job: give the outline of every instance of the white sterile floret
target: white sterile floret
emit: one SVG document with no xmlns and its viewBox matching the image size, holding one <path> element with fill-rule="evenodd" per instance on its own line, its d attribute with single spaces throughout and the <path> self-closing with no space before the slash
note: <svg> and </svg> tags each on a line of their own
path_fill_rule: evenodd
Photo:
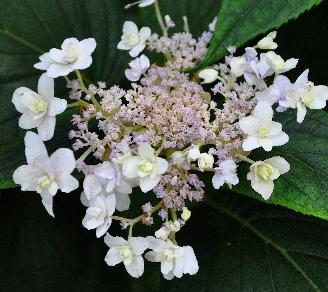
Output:
<svg viewBox="0 0 328 292">
<path fill-rule="evenodd" d="M 218 79 L 219 75 L 218 71 L 214 69 L 210 68 L 206 69 L 204 69 L 199 72 L 198 74 L 199 78 L 203 79 L 204 80 L 200 83 L 203 84 L 207 84 L 212 83 Z"/>
<path fill-rule="evenodd" d="M 251 185 L 253 189 L 257 192 L 266 200 L 270 197 L 274 189 L 274 185 L 273 180 L 277 179 L 281 175 L 286 173 L 290 170 L 290 166 L 288 162 L 284 158 L 276 156 L 269 159 L 262 161 L 258 161 L 254 163 L 250 166 L 250 171 L 247 175 L 247 179 L 251 181 Z"/>
<path fill-rule="evenodd" d="M 96 42 L 94 38 L 90 38 L 80 41 L 75 38 L 66 38 L 62 44 L 60 49 L 53 48 L 48 52 L 40 56 L 39 58 L 41 62 L 35 64 L 34 67 L 41 70 L 46 70 L 48 77 L 56 78 L 60 76 L 65 76 L 74 71 L 75 70 L 82 70 L 88 68 L 92 63 L 92 59 L 91 55 L 94 51 L 96 47 Z"/>
<path fill-rule="evenodd" d="M 125 75 L 128 80 L 134 82 L 139 80 L 142 75 L 146 73 L 150 66 L 150 62 L 148 58 L 144 55 L 141 55 L 141 56 L 130 62 L 129 65 L 131 69 L 126 69 L 125 71 Z"/>
<path fill-rule="evenodd" d="M 191 212 L 187 207 L 183 207 L 183 211 L 181 215 L 181 218 L 185 221 L 189 220 L 189 219 L 191 216 Z"/>
<path fill-rule="evenodd" d="M 214 161 L 214 157 L 212 155 L 205 153 L 201 153 L 199 157 L 198 158 L 198 167 L 200 171 L 211 170 L 213 167 Z"/>
<path fill-rule="evenodd" d="M 168 239 L 169 235 L 170 235 L 171 231 L 167 226 L 162 226 L 160 229 L 155 232 L 155 236 L 156 238 L 165 240 Z"/>
<path fill-rule="evenodd" d="M 86 214 L 82 221 L 82 224 L 87 230 L 96 229 L 96 234 L 97 238 L 101 237 L 106 233 L 110 226 L 112 222 L 112 216 L 115 210 L 116 203 L 116 199 L 114 194 L 109 195 L 107 196 L 100 194 L 90 201 L 87 209 Z"/>
<path fill-rule="evenodd" d="M 138 144 L 138 155 L 129 157 L 124 161 L 122 168 L 123 175 L 124 175 L 128 178 L 139 178 L 140 187 L 143 192 L 147 192 L 154 188 L 159 182 L 162 174 L 166 172 L 168 168 L 168 163 L 166 160 L 155 155 L 155 150 L 148 144 L 144 142 Z"/>
<path fill-rule="evenodd" d="M 323 85 L 314 86 L 313 82 L 308 80 L 308 76 L 309 70 L 305 70 L 298 78 L 287 93 L 287 99 L 289 103 L 292 108 L 297 108 L 297 122 L 302 123 L 305 117 L 308 108 L 313 109 L 323 109 L 326 105 L 328 98 L 328 87 Z"/>
<path fill-rule="evenodd" d="M 197 160 L 200 157 L 201 153 L 199 147 L 195 145 L 192 145 L 192 148 L 187 151 L 187 161 L 189 162 Z"/>
<path fill-rule="evenodd" d="M 104 241 L 109 248 L 110 248 L 105 257 L 105 262 L 110 266 L 114 266 L 122 262 L 123 262 L 127 272 L 134 278 L 139 278 L 143 274 L 144 270 L 144 260 L 142 256 L 145 250 L 149 247 L 149 243 L 147 239 L 142 237 L 130 237 L 127 241 L 121 237 L 113 237 L 107 233 L 104 239 Z"/>
<path fill-rule="evenodd" d="M 79 184 L 77 180 L 71 175 L 75 167 L 75 160 L 73 152 L 69 149 L 63 148 L 58 149 L 49 157 L 44 144 L 41 139 L 36 133 L 28 131 L 25 136 L 25 152 L 27 163 L 28 164 L 18 167 L 13 174 L 13 179 L 15 183 L 21 185 L 22 191 L 35 191 L 41 195 L 43 205 L 51 216 L 54 216 L 53 211 L 53 198 L 59 189 L 63 192 L 68 193 L 78 188 Z"/>
<path fill-rule="evenodd" d="M 182 168 L 184 163 L 185 163 L 187 159 L 186 154 L 184 151 L 176 151 L 171 154 L 171 160 L 173 165 L 177 165 L 178 167 Z"/>
<path fill-rule="evenodd" d="M 25 87 L 21 87 L 15 90 L 13 94 L 12 101 L 15 106 L 16 110 L 22 114 L 19 120 L 19 126 L 24 129 L 28 129 L 37 128 L 39 134 L 43 141 L 49 140 L 53 137 L 56 123 L 56 115 L 64 112 L 67 107 L 67 101 L 56 97 L 54 97 L 54 80 L 46 76 L 46 74 L 42 74 L 38 83 L 38 93 L 35 92 Z"/>
<path fill-rule="evenodd" d="M 272 121 L 273 115 L 273 111 L 269 103 L 263 102 L 259 102 L 256 106 L 251 115 L 240 119 L 239 124 L 241 129 L 247 136 L 242 144 L 243 150 L 248 151 L 261 147 L 266 151 L 271 151 L 273 146 L 279 146 L 283 145 L 287 143 L 289 139 L 288 135 L 282 131 L 282 125 L 278 122 Z"/>
<path fill-rule="evenodd" d="M 277 43 L 274 42 L 275 37 L 276 39 L 277 32 L 275 31 L 271 32 L 267 35 L 267 36 L 262 39 L 257 43 L 257 47 L 263 50 L 273 50 L 277 48 L 278 47 Z"/>
<path fill-rule="evenodd" d="M 143 51 L 146 45 L 146 41 L 149 37 L 151 35 L 151 31 L 149 27 L 142 27 L 139 32 L 137 25 L 134 22 L 130 21 L 125 21 L 123 27 L 123 34 L 121 38 L 121 41 L 118 43 L 117 48 L 123 50 L 129 50 L 129 53 L 131 57 L 137 57 L 141 51 Z"/>
<path fill-rule="evenodd" d="M 219 167 L 215 168 L 215 174 L 212 179 L 213 188 L 218 189 L 226 183 L 231 187 L 231 185 L 236 185 L 240 182 L 239 181 L 236 171 L 237 171 L 237 165 L 232 159 L 228 159 L 221 162 L 220 161 Z"/>
<path fill-rule="evenodd" d="M 230 62 L 231 74 L 236 77 L 239 77 L 243 75 L 248 66 L 248 63 L 245 56 L 240 56 L 242 57 L 233 57 Z"/>
<path fill-rule="evenodd" d="M 289 59 L 286 61 L 283 60 L 281 56 L 272 51 L 270 51 L 264 54 L 261 54 L 266 61 L 269 67 L 273 70 L 275 74 L 280 74 L 288 71 L 296 67 L 297 63 L 298 63 L 298 59 L 293 58 Z"/>
<path fill-rule="evenodd" d="M 181 247 L 174 244 L 169 240 L 165 240 L 157 239 L 153 237 L 148 237 L 150 251 L 145 254 L 145 258 L 149 261 L 154 262 L 161 262 L 161 271 L 165 279 L 170 280 L 175 277 L 180 278 L 185 274 L 193 275 L 197 273 L 199 268 L 197 259 L 193 250 L 191 246 L 185 246 Z"/>
</svg>

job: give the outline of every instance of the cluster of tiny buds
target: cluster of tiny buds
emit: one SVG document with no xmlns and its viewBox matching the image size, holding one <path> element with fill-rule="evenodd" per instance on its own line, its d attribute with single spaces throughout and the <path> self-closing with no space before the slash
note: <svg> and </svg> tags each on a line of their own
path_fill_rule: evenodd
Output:
<svg viewBox="0 0 328 292">
<path fill-rule="evenodd" d="M 188 205 L 203 200 L 205 184 L 198 174 L 205 172 L 211 175 L 213 188 L 219 189 L 226 185 L 230 188 L 239 183 L 238 164 L 248 162 L 250 166 L 247 177 L 253 189 L 265 199 L 269 199 L 274 190 L 274 181 L 290 170 L 290 165 L 283 157 L 275 156 L 263 161 L 254 161 L 248 157 L 254 149 L 261 148 L 267 152 L 288 142 L 289 136 L 284 131 L 281 123 L 274 121 L 275 112 L 283 112 L 291 108 L 297 110 L 297 123 L 303 123 L 307 110 L 324 108 L 328 99 L 328 86 L 316 86 L 308 80 L 308 70 L 304 71 L 293 84 L 284 74 L 297 66 L 298 59 L 285 60 L 273 51 L 278 47 L 275 42 L 276 32 L 271 32 L 252 47 L 247 47 L 241 56 L 235 56 L 236 48 L 232 46 L 228 47 L 229 54 L 222 63 L 208 67 L 192 75 L 185 73 L 185 69 L 195 66 L 204 59 L 216 22 L 216 18 L 200 38 L 195 39 L 189 31 L 188 20 L 184 17 L 184 32 L 169 36 L 168 31 L 176 25 L 167 14 L 164 18 L 157 12 L 158 19 L 163 35 L 152 34 L 149 27 L 139 28 L 133 21 L 126 21 L 123 26 L 123 35 L 116 48 L 127 51 L 133 59 L 125 71 L 126 78 L 133 83 L 127 91 L 117 86 L 109 87 L 102 81 L 86 86 L 80 72 L 92 64 L 92 54 L 96 47 L 96 40 L 91 38 L 80 41 L 75 38 L 67 38 L 59 49 L 53 49 L 40 56 L 40 62 L 33 66 L 44 71 L 39 80 L 37 93 L 23 86 L 14 91 L 12 101 L 21 115 L 19 122 L 20 127 L 28 130 L 36 128 L 38 133 L 27 131 L 25 138 L 25 149 L 27 164 L 19 167 L 13 174 L 14 181 L 25 191 L 34 191 L 41 195 L 42 203 L 49 214 L 53 216 L 53 199 L 58 190 L 69 193 L 79 187 L 79 181 L 71 175 L 75 169 L 83 175 L 81 202 L 87 209 L 82 224 L 87 230 L 95 230 L 97 238 L 103 237 L 109 249 L 104 261 L 111 267 L 122 262 L 131 277 L 140 277 L 144 271 L 144 260 L 161 263 L 161 271 L 165 279 L 179 278 L 186 274 L 195 275 L 198 270 L 198 263 L 192 246 L 178 246 L 176 235 L 187 223 L 191 215 Z M 56 117 L 68 108 L 79 109 L 72 116 L 71 122 L 74 128 L 69 133 L 69 138 L 74 140 L 72 149 L 60 148 L 49 156 L 44 143 L 54 136 Z M 154 203 L 146 202 L 141 207 L 141 215 L 131 219 L 120 216 L 116 213 L 128 210 L 135 195 L 130 196 L 138 187 L 142 193 L 153 192 Z M 154 225 L 154 216 L 160 217 L 162 224 L 153 236 L 141 237 L 132 236 L 134 224 Z M 70 103 L 54 96 L 54 79 L 63 75 L 67 81 Z M 123 229 L 129 229 L 127 238 L 111 236 L 108 232 L 113 221 L 117 221 Z M 145 49 L 163 54 L 165 59 L 162 65 L 152 64 L 145 54 L 140 55 Z M 127 6 L 137 5 L 141 7 L 152 5 L 159 11 L 158 0 L 140 0 Z M 68 75 L 73 72 L 77 75 L 71 81 Z M 74 152 L 80 156 L 76 161 Z"/>
</svg>

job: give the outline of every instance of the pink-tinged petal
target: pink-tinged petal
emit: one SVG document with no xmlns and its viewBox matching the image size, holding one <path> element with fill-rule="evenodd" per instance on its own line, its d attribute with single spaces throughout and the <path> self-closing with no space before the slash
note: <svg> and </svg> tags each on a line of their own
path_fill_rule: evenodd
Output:
<svg viewBox="0 0 328 292">
<path fill-rule="evenodd" d="M 102 188 L 102 187 L 99 181 L 96 176 L 92 174 L 88 174 L 85 178 L 83 184 L 83 188 L 86 196 L 88 200 L 92 199 L 93 198 L 101 192 Z"/>
<path fill-rule="evenodd" d="M 221 175 L 214 175 L 212 178 L 212 182 L 213 186 L 215 189 L 219 189 L 222 185 L 223 187 L 224 181 L 225 181 L 223 176 Z"/>
<path fill-rule="evenodd" d="M 53 117 L 65 111 L 67 107 L 67 102 L 66 100 L 55 97 L 53 97 L 50 101 L 49 103 L 48 112 L 47 111 L 48 116 L 53 116 Z"/>
<path fill-rule="evenodd" d="M 62 192 L 66 193 L 70 193 L 71 192 L 79 187 L 79 183 L 78 180 L 71 175 L 65 173 L 56 178 L 57 183 L 58 181 L 59 188 Z"/>
<path fill-rule="evenodd" d="M 47 141 L 51 139 L 53 137 L 56 124 L 56 118 L 54 117 L 50 117 L 48 116 L 43 119 L 42 123 L 37 126 L 38 133 L 39 135 L 43 141 Z"/>
<path fill-rule="evenodd" d="M 32 164 L 32 163 L 36 157 L 41 156 L 47 157 L 48 155 L 46 148 L 42 140 L 41 140 L 40 136 L 33 132 L 29 131 L 28 131 L 25 136 L 24 140 L 25 146 L 25 153 L 26 159 L 28 164 Z"/>
<path fill-rule="evenodd" d="M 53 78 L 49 78 L 46 73 L 43 73 L 39 79 L 38 84 L 38 93 L 42 96 L 45 101 L 49 101 L 53 96 L 54 98 L 54 82 Z"/>
</svg>

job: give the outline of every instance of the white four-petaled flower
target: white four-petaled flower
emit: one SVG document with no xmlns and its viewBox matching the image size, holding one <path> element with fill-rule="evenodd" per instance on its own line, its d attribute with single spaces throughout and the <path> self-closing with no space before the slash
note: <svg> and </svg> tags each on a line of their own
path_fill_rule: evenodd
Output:
<svg viewBox="0 0 328 292">
<path fill-rule="evenodd" d="M 22 114 L 19 120 L 19 126 L 24 129 L 28 129 L 37 128 L 40 137 L 45 141 L 49 140 L 53 137 L 56 123 L 56 115 L 57 115 L 65 111 L 67 104 L 66 100 L 54 97 L 54 80 L 46 76 L 46 74 L 42 74 L 38 83 L 38 93 L 35 92 L 25 87 L 21 87 L 15 90 L 13 94 L 12 101 L 16 109 Z"/>
<path fill-rule="evenodd" d="M 180 278 L 185 274 L 193 275 L 197 273 L 199 268 L 197 259 L 193 250 L 191 246 L 185 246 L 181 247 L 174 244 L 169 240 L 165 240 L 157 239 L 153 237 L 148 237 L 149 247 L 153 251 L 150 251 L 145 254 L 145 258 L 149 261 L 154 262 L 161 262 L 161 271 L 165 279 L 170 280 L 175 277 Z"/>
<path fill-rule="evenodd" d="M 110 248 L 105 258 L 105 262 L 110 266 L 114 266 L 122 262 L 124 265 L 127 271 L 132 277 L 139 278 L 143 274 L 144 270 L 144 260 L 142 256 L 144 252 L 149 246 L 149 242 L 146 238 L 140 237 L 130 237 L 127 241 L 121 237 L 113 237 L 107 233 L 104 240 L 108 247 Z"/>
<path fill-rule="evenodd" d="M 289 139 L 288 135 L 282 131 L 282 126 L 280 123 L 272 121 L 273 115 L 273 111 L 269 103 L 263 102 L 259 102 L 256 106 L 254 110 L 251 115 L 240 119 L 239 124 L 241 129 L 247 136 L 242 145 L 243 149 L 246 151 L 250 151 L 257 148 L 262 147 L 266 151 L 271 151 L 273 146 L 279 146 L 283 145 L 287 143 Z"/>
<path fill-rule="evenodd" d="M 96 229 L 96 235 L 98 238 L 102 236 L 106 233 L 110 226 L 112 222 L 112 216 L 115 210 L 116 202 L 115 194 L 111 194 L 106 196 L 101 194 L 97 196 L 93 199 L 89 201 L 88 208 L 86 211 L 86 214 L 82 221 L 82 224 L 87 230 Z"/>
<path fill-rule="evenodd" d="M 123 27 L 123 34 L 121 38 L 121 41 L 118 43 L 117 48 L 123 50 L 129 50 L 129 53 L 131 57 L 137 57 L 141 51 L 143 51 L 146 45 L 146 41 L 149 37 L 151 33 L 151 31 L 149 27 L 142 27 L 139 32 L 137 25 L 134 22 L 130 21 L 125 21 Z"/>
<path fill-rule="evenodd" d="M 128 178 L 139 178 L 139 183 L 140 187 L 143 192 L 147 192 L 154 188 L 159 182 L 162 174 L 166 172 L 168 168 L 168 162 L 164 159 L 156 156 L 153 148 L 148 144 L 143 142 L 138 145 L 138 155 L 129 157 L 123 162 L 122 173 Z"/>
<path fill-rule="evenodd" d="M 284 158 L 276 156 L 263 161 L 258 161 L 254 163 L 250 166 L 250 171 L 247 175 L 247 179 L 251 181 L 251 185 L 253 189 L 257 192 L 266 200 L 270 197 L 274 189 L 274 185 L 273 180 L 277 179 L 280 175 L 284 174 L 290 170 L 290 166 L 288 162 Z"/>
<path fill-rule="evenodd" d="M 63 192 L 68 193 L 78 188 L 79 183 L 71 174 L 75 167 L 75 160 L 73 152 L 69 149 L 63 148 L 58 149 L 49 157 L 46 149 L 40 137 L 36 133 L 28 131 L 25 136 L 25 152 L 27 163 L 28 164 L 18 167 L 13 174 L 13 179 L 15 183 L 21 185 L 21 189 L 24 191 L 35 191 L 41 195 L 43 205 L 51 216 L 54 216 L 53 211 L 53 198 L 59 189 Z"/>
<path fill-rule="evenodd" d="M 125 75 L 128 80 L 133 82 L 138 81 L 143 74 L 148 70 L 150 66 L 150 62 L 148 58 L 144 55 L 141 55 L 141 56 L 135 59 L 129 63 L 130 69 L 126 69 L 125 71 Z"/>
<path fill-rule="evenodd" d="M 66 38 L 62 44 L 60 49 L 53 48 L 48 52 L 40 56 L 39 58 L 41 62 L 35 64 L 34 67 L 38 69 L 47 71 L 47 76 L 52 78 L 56 78 L 60 76 L 65 76 L 74 71 L 75 70 L 82 70 L 88 68 L 92 63 L 92 59 L 91 55 L 96 47 L 96 42 L 94 38 L 90 38 L 80 41 L 75 38 Z"/>
</svg>

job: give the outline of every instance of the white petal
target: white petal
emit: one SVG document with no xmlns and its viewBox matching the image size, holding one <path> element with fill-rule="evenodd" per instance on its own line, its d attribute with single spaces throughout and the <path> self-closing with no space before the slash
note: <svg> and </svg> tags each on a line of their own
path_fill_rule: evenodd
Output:
<svg viewBox="0 0 328 292">
<path fill-rule="evenodd" d="M 167 274 L 173 270 L 173 260 L 165 260 L 161 262 L 161 273 L 164 274 L 162 275 Z"/>
<path fill-rule="evenodd" d="M 117 247 L 127 245 L 127 241 L 121 237 L 113 237 L 108 232 L 104 238 L 104 241 L 107 246 L 111 248 L 113 247 Z"/>
<path fill-rule="evenodd" d="M 143 51 L 146 46 L 146 44 L 142 42 L 138 44 L 138 45 L 134 47 L 129 51 L 129 55 L 132 57 L 136 57 L 140 54 L 139 53 Z"/>
<path fill-rule="evenodd" d="M 162 257 L 161 257 L 159 253 L 154 251 L 150 251 L 146 253 L 145 256 L 146 259 L 151 262 L 161 262 Z"/>
<path fill-rule="evenodd" d="M 70 65 L 71 71 L 76 70 L 83 70 L 91 66 L 93 60 L 91 56 L 89 55 L 81 55 L 74 63 Z"/>
<path fill-rule="evenodd" d="M 253 113 L 252 114 L 255 118 L 259 120 L 264 121 L 272 120 L 273 114 L 273 110 L 270 104 L 265 102 L 259 102 L 254 109 Z"/>
<path fill-rule="evenodd" d="M 57 174 L 64 172 L 68 174 L 72 173 L 75 168 L 76 163 L 75 160 L 73 151 L 67 148 L 60 148 L 55 151 L 50 157 L 51 162 Z"/>
<path fill-rule="evenodd" d="M 56 118 L 54 117 L 45 117 L 42 122 L 42 123 L 37 126 L 38 133 L 43 141 L 47 141 L 51 139 L 53 137 L 56 124 Z"/>
<path fill-rule="evenodd" d="M 145 193 L 153 189 L 159 182 L 161 177 L 159 176 L 161 175 L 156 175 L 153 177 L 149 176 L 140 178 L 140 187 L 142 191 L 143 192 Z"/>
<path fill-rule="evenodd" d="M 49 53 L 44 53 L 44 54 L 39 57 L 39 58 L 41 62 L 34 64 L 34 68 L 42 70 L 47 70 L 52 63 L 54 63 L 54 60 L 50 57 Z"/>
<path fill-rule="evenodd" d="M 41 177 L 44 175 L 43 171 L 38 168 L 28 165 L 24 165 L 19 167 L 15 170 L 13 175 L 13 179 L 16 184 L 21 185 L 21 190 L 24 191 L 34 191 L 36 190 L 36 186 L 39 179 Z"/>
<path fill-rule="evenodd" d="M 65 76 L 69 74 L 69 73 L 73 71 L 73 69 L 71 69 L 69 65 L 59 64 L 51 64 L 48 69 L 47 72 L 47 76 L 52 78 L 56 78 L 60 76 Z"/>
<path fill-rule="evenodd" d="M 29 111 L 27 111 L 23 113 L 19 119 L 19 127 L 23 129 L 31 129 L 37 127 L 42 121 L 42 119 L 34 119 L 35 116 Z"/>
<path fill-rule="evenodd" d="M 107 216 L 112 216 L 115 211 L 116 203 L 116 199 L 115 194 L 110 194 L 112 195 L 108 195 L 105 200 L 106 204 L 106 208 Z"/>
<path fill-rule="evenodd" d="M 126 34 L 138 34 L 139 31 L 137 26 L 134 22 L 130 21 L 125 21 L 123 25 L 123 33 Z"/>
<path fill-rule="evenodd" d="M 183 273 L 193 275 L 197 273 L 199 269 L 198 262 L 195 255 L 194 250 L 189 246 L 185 246 L 183 247 L 184 251 L 183 257 L 185 258 L 184 265 Z"/>
<path fill-rule="evenodd" d="M 123 193 L 115 191 L 116 201 L 116 210 L 120 212 L 123 211 L 128 210 L 130 205 L 131 200 L 130 199 L 129 195 L 127 193 Z"/>
<path fill-rule="evenodd" d="M 139 32 L 139 36 L 145 41 L 146 40 L 150 37 L 151 33 L 151 29 L 148 27 L 142 27 Z"/>
<path fill-rule="evenodd" d="M 246 116 L 248 117 L 241 118 L 239 121 L 239 125 L 241 129 L 244 133 L 249 135 L 253 135 L 257 134 L 258 129 L 259 125 L 258 121 L 252 116 Z"/>
<path fill-rule="evenodd" d="M 25 93 L 30 94 L 34 92 L 28 88 L 24 87 L 18 87 L 14 92 L 12 97 L 12 101 L 17 111 L 21 113 L 25 112 L 27 110 L 26 108 L 21 102 L 22 95 L 27 94 Z"/>
<path fill-rule="evenodd" d="M 131 46 L 127 45 L 125 42 L 121 41 L 120 41 L 117 46 L 117 49 L 124 50 L 130 50 L 131 48 Z"/>
<path fill-rule="evenodd" d="M 142 161 L 143 160 L 139 157 L 135 156 L 126 158 L 123 164 L 122 171 L 123 175 L 127 177 L 128 178 L 134 178 L 138 177 L 138 167 Z"/>
<path fill-rule="evenodd" d="M 283 158 L 279 156 L 276 156 L 266 160 L 264 161 L 268 163 L 272 166 L 278 170 L 280 174 L 282 174 L 287 173 L 290 169 L 290 164 Z"/>
<path fill-rule="evenodd" d="M 302 123 L 303 122 L 306 115 L 307 109 L 306 111 L 306 107 L 300 102 L 297 102 L 297 121 L 298 123 Z"/>
<path fill-rule="evenodd" d="M 309 71 L 307 68 L 297 79 L 295 83 L 303 87 L 305 87 L 308 81 L 308 77 Z"/>
<path fill-rule="evenodd" d="M 67 102 L 66 100 L 55 97 L 54 97 L 50 100 L 49 105 L 49 106 L 47 114 L 50 116 L 55 116 L 65 111 L 67 107 Z"/>
<path fill-rule="evenodd" d="M 103 236 L 107 231 L 110 227 L 112 222 L 112 218 L 107 218 L 103 224 L 101 226 L 97 227 L 96 232 L 96 237 L 99 238 Z"/>
<path fill-rule="evenodd" d="M 150 161 L 152 161 L 153 160 L 155 155 L 154 150 L 148 143 L 142 142 L 138 144 L 138 153 L 141 157 Z"/>
<path fill-rule="evenodd" d="M 101 192 L 102 188 L 102 187 L 99 181 L 96 176 L 92 174 L 88 174 L 87 176 L 86 174 L 83 184 L 83 188 L 86 196 L 89 200 L 93 198 Z"/>
<path fill-rule="evenodd" d="M 268 181 L 261 180 L 257 180 L 255 179 L 251 181 L 251 185 L 253 189 L 261 195 L 265 200 L 269 199 L 274 189 L 274 184 L 272 180 L 266 180 Z"/>
<path fill-rule="evenodd" d="M 314 86 L 311 93 L 313 97 L 313 101 L 308 105 L 309 108 L 314 109 L 320 109 L 325 108 L 328 97 L 328 87 L 326 86 L 320 85 L 318 86 Z"/>
<path fill-rule="evenodd" d="M 26 159 L 28 164 L 31 164 L 36 157 L 41 156 L 48 156 L 48 154 L 44 144 L 40 137 L 40 136 L 33 132 L 29 131 L 28 131 L 25 136 L 24 140 L 25 146 L 25 153 Z"/>
<path fill-rule="evenodd" d="M 138 81 L 140 79 L 141 75 L 140 73 L 135 71 L 131 69 L 126 69 L 125 71 L 125 75 L 128 80 L 134 82 Z"/>
<path fill-rule="evenodd" d="M 219 189 L 222 185 L 223 187 L 224 181 L 224 177 L 221 175 L 214 175 L 212 178 L 212 182 L 213 186 L 215 189 Z"/>
<path fill-rule="evenodd" d="M 157 173 L 160 174 L 164 174 L 167 170 L 169 165 L 167 161 L 165 159 L 158 157 L 156 160 Z"/>
<path fill-rule="evenodd" d="M 271 137 L 273 146 L 280 146 L 286 144 L 289 140 L 289 136 L 284 132 L 282 132 L 277 135 L 275 135 Z"/>
<path fill-rule="evenodd" d="M 265 137 L 263 138 L 258 138 L 259 143 L 262 148 L 266 151 L 271 151 L 273 146 L 273 143 L 271 137 Z"/>
<path fill-rule="evenodd" d="M 129 265 L 125 265 L 125 267 L 127 271 L 132 277 L 137 278 L 138 278 L 143 274 L 144 270 L 144 261 L 141 255 L 134 255 L 133 254 L 131 263 Z"/>
<path fill-rule="evenodd" d="M 57 177 L 56 180 L 58 183 L 59 188 L 62 192 L 66 193 L 70 193 L 71 192 L 79 187 L 79 183 L 77 179 L 73 177 L 73 176 L 66 173 L 63 173 L 63 174 Z"/>
<path fill-rule="evenodd" d="M 129 240 L 129 245 L 133 253 L 134 254 L 138 255 L 142 255 L 144 252 L 149 246 L 149 242 L 146 238 L 142 237 L 131 237 Z"/>
<path fill-rule="evenodd" d="M 44 97 L 44 99 L 48 101 L 50 98 L 54 97 L 54 81 L 53 79 L 48 77 L 46 73 L 43 73 L 39 79 L 38 84 L 38 93 Z"/>
<path fill-rule="evenodd" d="M 78 46 L 80 42 L 75 38 L 73 37 L 69 38 L 68 38 L 64 40 L 61 46 L 61 49 L 64 49 L 62 50 L 66 49 L 69 44 L 73 44 Z"/>
<path fill-rule="evenodd" d="M 55 48 L 51 48 L 53 49 L 50 49 L 49 53 L 49 57 L 57 63 L 65 63 L 64 56 L 64 52 L 62 50 Z"/>
<path fill-rule="evenodd" d="M 96 40 L 93 38 L 87 38 L 89 39 L 85 39 L 81 41 L 80 42 L 80 46 L 82 47 L 84 55 L 85 54 L 89 54 L 89 55 L 93 53 L 96 47 Z"/>
<path fill-rule="evenodd" d="M 122 259 L 120 255 L 120 251 L 119 248 L 117 248 L 113 247 L 115 248 L 110 248 L 105 257 L 105 262 L 106 262 L 108 266 L 114 266 L 122 262 Z"/>
<path fill-rule="evenodd" d="M 49 215 L 52 215 L 50 216 L 54 217 L 53 208 L 53 196 L 49 196 L 51 195 L 47 196 L 42 196 L 42 203 Z"/>
<path fill-rule="evenodd" d="M 260 147 L 261 146 L 257 138 L 257 137 L 256 137 L 251 136 L 247 137 L 244 141 L 242 145 L 243 150 L 246 151 L 251 151 L 255 149 Z"/>
</svg>

